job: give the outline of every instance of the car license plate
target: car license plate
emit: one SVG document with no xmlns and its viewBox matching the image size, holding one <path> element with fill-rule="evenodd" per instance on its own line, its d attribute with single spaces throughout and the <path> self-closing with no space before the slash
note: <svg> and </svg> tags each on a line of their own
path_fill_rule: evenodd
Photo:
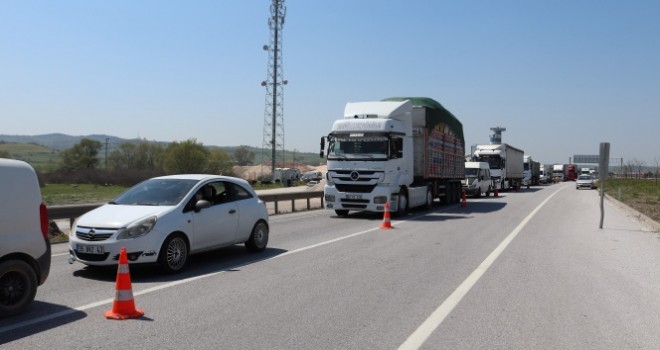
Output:
<svg viewBox="0 0 660 350">
<path fill-rule="evenodd" d="M 95 254 L 104 254 L 104 248 L 103 246 L 95 245 L 85 245 L 79 244 L 76 246 L 76 250 L 78 253 Z"/>
<path fill-rule="evenodd" d="M 351 194 L 347 195 L 347 199 L 352 200 L 358 200 L 362 199 L 362 196 L 358 194 L 350 195 Z"/>
</svg>

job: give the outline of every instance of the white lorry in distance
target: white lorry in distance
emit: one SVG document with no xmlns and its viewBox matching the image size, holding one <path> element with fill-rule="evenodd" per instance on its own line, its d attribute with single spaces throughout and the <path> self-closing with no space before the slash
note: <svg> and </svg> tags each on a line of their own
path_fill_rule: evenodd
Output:
<svg viewBox="0 0 660 350">
<path fill-rule="evenodd" d="M 458 203 L 461 197 L 462 181 L 464 177 L 464 142 L 462 125 L 459 120 L 437 102 L 429 98 L 411 97 L 403 97 L 371 102 L 347 103 L 343 118 L 335 121 L 329 134 L 321 139 L 321 156 L 323 158 L 327 141 L 327 182 L 324 188 L 325 207 L 334 211 L 341 217 L 352 211 L 384 212 L 388 202 L 390 212 L 401 214 L 414 207 L 421 206 L 430 207 L 437 197 L 444 203 Z"/>
<path fill-rule="evenodd" d="M 495 185 L 498 190 L 504 190 L 512 188 L 520 188 L 523 178 L 523 160 L 524 152 L 521 150 L 505 143 L 500 144 L 489 144 L 477 145 L 473 155 L 473 160 L 476 161 L 489 163 L 492 177 Z"/>
<path fill-rule="evenodd" d="M 523 186 L 537 185 L 540 183 L 541 169 L 541 164 L 533 160 L 531 156 L 525 154 L 524 158 L 523 181 Z"/>
<path fill-rule="evenodd" d="M 493 186 L 488 163 L 482 162 L 465 162 L 465 178 L 463 181 L 463 189 L 467 195 L 479 197 L 484 193 L 486 196 L 490 196 Z"/>
</svg>

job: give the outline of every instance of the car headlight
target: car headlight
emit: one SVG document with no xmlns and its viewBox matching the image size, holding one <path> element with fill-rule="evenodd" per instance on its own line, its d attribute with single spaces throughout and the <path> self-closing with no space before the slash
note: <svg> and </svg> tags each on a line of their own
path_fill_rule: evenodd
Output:
<svg viewBox="0 0 660 350">
<path fill-rule="evenodd" d="M 156 223 L 157 218 L 156 216 L 152 216 L 137 222 L 131 224 L 125 228 L 121 229 L 117 239 L 127 239 L 136 238 L 144 235 L 148 233 L 152 230 Z"/>
</svg>

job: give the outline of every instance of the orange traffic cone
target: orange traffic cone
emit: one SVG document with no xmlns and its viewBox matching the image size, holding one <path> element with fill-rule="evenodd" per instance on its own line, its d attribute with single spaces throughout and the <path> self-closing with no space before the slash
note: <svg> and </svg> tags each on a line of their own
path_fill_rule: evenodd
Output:
<svg viewBox="0 0 660 350">
<path fill-rule="evenodd" d="M 495 187 L 494 192 L 494 197 L 498 197 L 498 191 L 497 187 Z"/>
<path fill-rule="evenodd" d="M 466 192 L 464 191 L 462 191 L 462 202 L 461 207 L 465 207 L 467 206 L 466 197 Z"/>
<path fill-rule="evenodd" d="M 115 299 L 113 303 L 112 309 L 107 311 L 104 316 L 109 319 L 113 319 L 122 320 L 130 318 L 138 318 L 144 315 L 144 312 L 140 309 L 136 309 L 135 307 L 132 290 L 126 249 L 122 247 L 120 252 L 118 269 L 116 283 L 116 290 Z"/>
<path fill-rule="evenodd" d="M 393 227 L 391 224 L 390 217 L 389 206 L 389 202 L 386 202 L 385 206 L 384 217 L 383 221 L 380 227 L 380 229 L 392 229 Z"/>
</svg>

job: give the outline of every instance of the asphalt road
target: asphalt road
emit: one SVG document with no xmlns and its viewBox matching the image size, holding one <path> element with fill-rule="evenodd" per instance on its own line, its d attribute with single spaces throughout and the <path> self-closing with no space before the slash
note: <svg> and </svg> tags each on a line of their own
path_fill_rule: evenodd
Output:
<svg viewBox="0 0 660 350">
<path fill-rule="evenodd" d="M 393 219 L 394 230 L 379 230 L 382 217 L 357 213 L 340 219 L 332 211 L 318 210 L 271 217 L 270 247 L 262 254 L 249 254 L 241 245 L 193 257 L 183 274 L 164 276 L 147 267 L 130 266 L 135 304 L 146 312 L 141 319 L 118 321 L 106 320 L 102 314 L 112 306 L 116 269 L 89 269 L 79 263 L 67 264 L 66 245 L 54 245 L 51 274 L 28 313 L 0 320 L 0 348 L 4 349 L 322 349 L 660 349 L 660 242 L 658 234 L 643 227 L 636 219 L 606 201 L 604 229 L 599 229 L 600 212 L 598 191 L 576 190 L 572 182 L 501 194 L 498 198 L 469 199 L 467 207 L 441 206 Z"/>
</svg>

